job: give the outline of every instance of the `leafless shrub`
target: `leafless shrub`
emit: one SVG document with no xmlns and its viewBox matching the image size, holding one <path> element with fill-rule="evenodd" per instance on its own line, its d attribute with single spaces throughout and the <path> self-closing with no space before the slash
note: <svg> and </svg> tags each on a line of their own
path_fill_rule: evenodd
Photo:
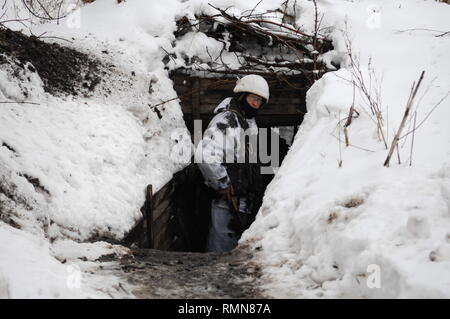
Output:
<svg viewBox="0 0 450 319">
<path fill-rule="evenodd" d="M 359 93 L 363 100 L 364 104 L 368 107 L 370 112 L 366 112 L 375 124 L 377 128 L 377 133 L 379 138 L 383 143 L 387 150 L 387 143 L 384 131 L 384 121 L 381 108 L 381 92 L 380 83 L 377 78 L 377 77 L 370 59 L 368 65 L 368 79 L 365 78 L 363 74 L 358 56 L 352 51 L 352 43 L 348 36 L 348 32 L 344 31 L 344 36 L 347 53 L 350 63 L 350 71 L 352 75 L 351 83 L 357 88 Z"/>
<path fill-rule="evenodd" d="M 386 122 L 387 129 L 384 129 L 385 120 L 382 113 L 381 92 L 380 83 L 377 78 L 376 74 L 370 59 L 367 66 L 368 70 L 368 76 L 364 77 L 358 56 L 353 52 L 351 40 L 349 38 L 346 24 L 346 28 L 343 32 L 348 57 L 350 62 L 349 70 L 352 75 L 352 79 L 350 80 L 340 77 L 343 80 L 355 86 L 363 100 L 364 104 L 370 110 L 363 109 L 370 117 L 377 127 L 377 133 L 379 138 L 383 143 L 386 149 L 388 149 L 387 139 L 384 133 L 388 134 L 389 123 Z M 388 166 L 391 158 L 396 149 L 398 162 L 401 165 L 400 152 L 398 142 L 409 135 L 413 133 L 410 152 L 409 165 L 412 165 L 412 159 L 414 143 L 414 133 L 429 117 L 434 110 L 450 95 L 450 90 L 437 102 L 419 124 L 417 124 L 417 106 L 415 111 L 412 106 L 420 84 L 423 78 L 423 73 L 417 83 L 413 84 L 403 118 L 399 128 L 394 134 L 384 166 Z M 350 108 L 347 123 L 343 126 L 346 146 L 350 145 L 349 141 L 347 128 L 352 119 L 351 114 L 355 111 L 354 102 Z M 413 125 L 413 129 L 402 135 L 405 125 L 409 120 L 409 126 Z M 420 99 L 418 105 L 428 91 L 429 86 Z M 437 36 L 445 36 L 447 33 L 442 33 Z M 409 30 L 399 31 L 402 32 Z"/>
<path fill-rule="evenodd" d="M 349 141 L 348 128 L 352 123 L 355 112 L 359 117 L 359 113 L 355 110 L 355 84 L 353 81 L 353 96 L 352 105 L 351 105 L 349 110 L 349 114 L 347 118 L 346 122 L 344 125 L 345 143 L 347 148 L 350 144 Z"/>
<path fill-rule="evenodd" d="M 18 22 L 23 24 L 31 33 L 30 29 L 32 25 L 43 22 L 53 21 L 57 22 L 71 14 L 73 9 L 78 7 L 82 4 L 88 2 L 84 0 L 10 0 L 4 0 L 2 7 L 1 5 L 0 27 L 7 28 L 8 24 L 12 22 Z M 25 18 L 23 12 L 27 13 Z M 7 12 L 9 8 L 11 12 Z M 7 15 L 9 17 L 4 19 Z"/>
</svg>

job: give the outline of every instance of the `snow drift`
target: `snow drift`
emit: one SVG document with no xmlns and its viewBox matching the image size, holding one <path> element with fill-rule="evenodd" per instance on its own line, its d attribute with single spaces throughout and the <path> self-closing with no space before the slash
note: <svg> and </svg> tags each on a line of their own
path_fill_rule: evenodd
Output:
<svg viewBox="0 0 450 319">
<path fill-rule="evenodd" d="M 266 191 L 264 202 L 256 221 L 241 241 L 255 248 L 256 260 L 263 262 L 265 288 L 269 295 L 275 297 L 301 298 L 305 297 L 446 298 L 450 296 L 450 139 L 450 130 L 447 122 L 450 117 L 449 99 L 441 100 L 447 96 L 450 78 L 449 60 L 443 58 L 450 47 L 448 38 L 437 36 L 450 28 L 448 18 L 450 6 L 429 1 L 364 1 L 354 3 L 339 1 L 319 1 L 319 11 L 324 14 L 323 27 L 332 26 L 336 58 L 342 60 L 340 71 L 327 73 L 308 91 L 307 102 L 308 111 L 292 146 L 275 178 Z M 359 113 L 348 128 L 350 146 L 345 147 L 343 127 L 353 102 L 352 69 L 346 46 L 350 41 L 354 57 L 359 57 L 360 69 L 373 97 L 380 91 L 382 116 L 385 122 L 383 129 L 389 146 L 403 116 L 413 81 L 417 81 L 421 71 L 425 69 L 426 79 L 418 94 L 409 126 L 403 133 L 413 130 L 413 115 L 417 112 L 417 123 L 413 145 L 411 133 L 399 143 L 400 165 L 395 154 L 388 168 L 383 165 L 388 152 L 377 132 L 377 126 L 362 93 L 356 88 L 355 106 Z M 301 21 L 310 21 L 314 14 L 312 3 L 301 2 L 298 9 Z"/>
<path fill-rule="evenodd" d="M 450 29 L 448 18 L 450 7 L 431 0 L 358 1 L 318 0 L 322 31 L 331 35 L 335 50 L 328 53 L 328 61 L 341 62 L 341 70 L 327 74 L 309 89 L 307 98 L 308 112 L 289 153 L 268 189 L 256 222 L 243 236 L 240 246 L 254 249 L 254 260 L 262 265 L 262 285 L 269 297 L 450 297 L 450 164 L 449 99 L 430 111 L 449 93 L 448 36 L 439 36 Z M 120 239 L 139 218 L 146 183 L 152 183 L 157 190 L 186 164 L 172 152 L 189 141 L 178 101 L 159 104 L 176 96 L 163 61 L 167 53 L 177 53 L 176 61 L 169 61 L 166 67 L 183 66 L 183 57 L 205 57 L 209 54 L 218 55 L 223 45 L 201 33 L 189 33 L 179 41 L 175 41 L 176 18 L 203 12 L 210 14 L 215 12 L 204 0 L 175 1 L 127 1 L 103 0 L 84 6 L 68 23 L 49 23 L 33 25 L 33 33 L 50 35 L 70 40 L 46 39 L 80 51 L 102 61 L 102 78 L 95 88 L 78 95 L 49 94 L 41 77 L 28 65 L 15 68 L 16 61 L 2 55 L 0 71 L 0 97 L 1 103 L 0 122 L 0 297 L 20 298 L 133 297 L 116 277 L 95 275 L 97 258 L 103 254 L 125 254 L 125 249 L 102 242 L 82 243 L 98 239 Z M 402 118 L 412 82 L 425 70 L 426 77 L 415 103 L 418 127 L 411 144 L 412 133 L 400 141 L 401 165 L 393 158 L 389 168 L 383 166 L 387 153 L 363 96 L 356 91 L 355 106 L 359 115 L 348 128 L 350 147 L 344 146 L 342 128 L 353 100 L 352 74 L 345 41 L 347 35 L 360 62 L 363 77 L 369 83 L 373 74 L 370 94 L 380 91 L 383 129 L 389 145 Z M 258 1 L 217 0 L 210 3 L 236 13 L 280 8 L 283 0 Z M 297 23 L 312 33 L 314 24 L 314 6 L 312 1 L 290 1 L 290 13 L 296 15 Z M 233 54 L 224 54 L 225 61 L 231 65 L 236 61 Z M 22 23 L 10 23 L 10 28 L 23 29 Z"/>
<path fill-rule="evenodd" d="M 94 89 L 83 91 L 77 95 L 60 93 L 48 94 L 46 79 L 40 77 L 36 66 L 23 65 L 12 57 L 3 55 L 0 71 L 0 100 L 5 102 L 0 113 L 0 226 L 2 243 L 9 246 L 1 249 L 0 268 L 2 286 L 1 297 L 89 297 L 130 296 L 117 288 L 117 279 L 97 280 L 85 272 L 94 266 L 79 260 L 89 254 L 89 250 L 113 254 L 115 247 L 100 241 L 88 249 L 81 244 L 57 245 L 64 240 L 82 242 L 102 239 L 119 240 L 133 227 L 141 215 L 140 208 L 144 202 L 145 186 L 151 182 L 155 190 L 163 186 L 184 164 L 170 152 L 185 140 L 181 138 L 187 134 L 178 102 L 174 101 L 163 105 L 157 112 L 149 106 L 176 96 L 162 61 L 164 54 L 158 46 L 171 42 L 175 25 L 175 15 L 180 5 L 175 1 L 165 4 L 143 1 L 118 5 L 116 1 L 98 1 L 81 9 L 79 28 L 71 28 L 64 24 L 33 25 L 33 33 L 49 32 L 54 36 L 71 40 L 71 42 L 56 39 L 49 40 L 78 50 L 102 62 L 99 68 L 101 81 Z M 79 289 L 68 289 L 66 279 L 71 276 L 64 255 L 75 248 L 85 252 L 70 260 L 85 274 Z M 59 276 L 55 281 L 48 274 Z M 112 27 L 121 25 L 119 31 Z"/>
</svg>

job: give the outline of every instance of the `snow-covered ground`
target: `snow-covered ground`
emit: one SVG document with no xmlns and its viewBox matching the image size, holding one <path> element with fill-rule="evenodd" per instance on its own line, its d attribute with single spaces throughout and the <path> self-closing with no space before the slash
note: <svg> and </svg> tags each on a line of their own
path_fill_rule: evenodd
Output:
<svg viewBox="0 0 450 319">
<path fill-rule="evenodd" d="M 427 117 L 435 105 L 450 92 L 450 61 L 446 57 L 450 48 L 450 36 L 436 37 L 450 29 L 450 6 L 432 1 L 329 1 L 319 1 L 319 10 L 324 15 L 322 27 L 333 26 L 334 59 L 342 59 L 341 70 L 327 74 L 308 91 L 307 100 L 308 112 L 291 148 L 275 178 L 266 191 L 263 206 L 256 221 L 242 239 L 259 250 L 257 260 L 263 262 L 265 289 L 274 297 L 300 298 L 305 297 L 354 297 L 415 298 L 450 297 L 450 129 L 448 122 L 450 115 L 450 97 L 445 100 Z M 370 82 L 368 66 L 370 60 L 376 79 L 372 76 L 372 87 L 379 86 L 385 135 L 389 146 L 403 116 L 413 81 L 417 81 L 421 72 L 425 69 L 425 76 L 418 93 L 409 119 L 402 135 L 412 130 L 414 114 L 417 114 L 411 165 L 410 160 L 412 133 L 399 142 L 401 165 L 395 152 L 388 167 L 383 167 L 388 151 L 377 135 L 377 127 L 369 108 L 357 89 L 355 106 L 359 114 L 348 128 L 350 147 L 345 147 L 343 127 L 353 99 L 352 78 L 350 62 L 346 54 L 345 38 L 350 39 L 353 54 L 359 57 L 362 73 L 368 87 Z M 313 4 L 300 1 L 298 11 L 303 24 L 313 20 Z M 342 168 L 337 164 L 342 159 Z"/>
<path fill-rule="evenodd" d="M 7 190 L 6 194 L 0 193 L 2 216 L 0 220 L 0 236 L 2 244 L 0 263 L 0 297 L 89 297 L 128 296 L 119 289 L 114 293 L 111 282 L 95 280 L 89 280 L 84 263 L 75 257 L 73 261 L 83 272 L 83 282 L 80 289 L 68 289 L 66 281 L 73 277 L 71 265 L 60 263 L 65 259 L 58 256 L 74 249 L 78 250 L 80 258 L 100 249 L 105 254 L 114 253 L 115 247 L 101 242 L 86 247 L 82 244 L 60 245 L 60 240 L 73 240 L 79 242 L 100 238 L 121 239 L 133 226 L 141 214 L 140 209 L 144 201 L 144 189 L 150 182 L 156 191 L 171 179 L 172 174 L 184 166 L 171 152 L 187 133 L 178 102 L 168 103 L 158 109 L 160 117 L 148 106 L 176 96 L 162 62 L 164 54 L 158 46 L 169 44 L 175 27 L 174 8 L 167 3 L 144 1 L 119 6 L 116 1 L 99 1 L 83 8 L 79 15 L 79 25 L 70 23 L 35 25 L 32 29 L 35 34 L 46 33 L 73 41 L 58 40 L 60 44 L 70 46 L 100 59 L 105 65 L 113 64 L 91 96 L 81 97 L 64 96 L 56 97 L 44 92 L 41 80 L 37 74 L 26 70 L 17 76 L 6 66 L 0 70 L 0 100 L 33 102 L 38 104 L 1 104 L 0 121 L 0 170 L 2 190 Z M 105 291 L 92 292 L 103 287 Z M 7 224 L 16 225 L 15 230 Z M 34 185 L 28 181 L 37 181 Z"/>
<path fill-rule="evenodd" d="M 344 34 L 348 34 L 354 55 L 358 55 L 365 80 L 369 82 L 367 67 L 370 60 L 380 87 L 384 132 L 390 144 L 402 118 L 411 86 L 423 70 L 427 71 L 413 107 L 419 124 L 449 91 L 450 63 L 445 58 L 450 47 L 449 36 L 435 37 L 450 30 L 450 6 L 429 0 L 363 1 L 318 0 L 324 31 L 330 32 L 335 49 L 327 58 L 342 62 L 340 71 L 325 74 L 307 93 L 308 112 L 289 153 L 266 193 L 263 206 L 255 223 L 244 235 L 242 242 L 255 249 L 255 260 L 262 264 L 264 287 L 268 295 L 275 297 L 450 297 L 450 157 L 449 98 L 439 105 L 414 134 L 414 146 L 411 167 L 409 161 L 412 134 L 400 142 L 401 164 L 393 157 L 389 168 L 383 167 L 387 152 L 361 95 L 357 91 L 355 106 L 360 115 L 349 127 L 349 148 L 337 140 L 344 135 L 337 124 L 347 116 L 353 95 L 352 86 L 344 79 L 351 79 Z M 9 196 L 0 192 L 0 297 L 79 298 L 133 297 L 113 276 L 95 275 L 95 259 L 104 254 L 127 254 L 126 249 L 103 242 L 83 243 L 98 238 L 106 237 L 119 239 L 132 227 L 139 216 L 146 184 L 152 183 L 157 190 L 185 163 L 176 150 L 188 140 L 179 104 L 176 100 L 154 108 L 148 107 L 177 96 L 162 61 L 167 52 L 177 53 L 176 64 L 183 65 L 183 56 L 219 55 L 223 45 L 199 32 L 187 34 L 181 41 L 175 42 L 176 18 L 201 12 L 214 13 L 208 2 L 238 12 L 253 9 L 259 1 L 219 0 L 158 1 L 136 0 L 117 4 L 117 0 L 99 0 L 85 6 L 67 21 L 33 25 L 33 33 L 67 38 L 72 42 L 49 38 L 89 54 L 113 66 L 90 96 L 53 96 L 44 92 L 41 78 L 32 72 L 15 73 L 7 68 L 0 68 L 0 101 L 34 102 L 39 104 L 0 103 L 0 186 Z M 296 1 L 297 23 L 310 31 L 315 20 L 312 1 Z M 262 11 L 279 7 L 283 0 L 263 0 L 255 10 Z M 224 60 L 232 66 L 236 56 L 224 54 Z M 23 24 L 11 23 L 10 28 L 21 29 Z"/>
</svg>

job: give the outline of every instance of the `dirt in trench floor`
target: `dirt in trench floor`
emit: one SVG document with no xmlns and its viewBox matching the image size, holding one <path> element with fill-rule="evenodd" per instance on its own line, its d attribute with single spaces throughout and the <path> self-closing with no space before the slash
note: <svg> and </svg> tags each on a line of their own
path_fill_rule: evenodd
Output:
<svg viewBox="0 0 450 319">
<path fill-rule="evenodd" d="M 107 269 L 121 278 L 132 288 L 132 293 L 138 298 L 181 298 L 185 299 L 200 298 L 266 298 L 258 288 L 258 280 L 260 276 L 259 268 L 254 262 L 250 261 L 250 255 L 242 250 L 237 249 L 230 253 L 221 254 L 207 253 L 171 252 L 151 249 L 135 249 L 130 256 L 121 259 L 120 263 L 114 263 L 113 268 Z"/>
</svg>

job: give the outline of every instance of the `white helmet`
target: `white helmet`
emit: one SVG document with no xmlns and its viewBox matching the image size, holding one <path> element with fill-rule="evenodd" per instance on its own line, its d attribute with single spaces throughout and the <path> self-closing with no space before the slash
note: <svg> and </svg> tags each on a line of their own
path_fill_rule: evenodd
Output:
<svg viewBox="0 0 450 319">
<path fill-rule="evenodd" d="M 233 91 L 234 93 L 245 92 L 251 93 L 255 94 L 264 98 L 267 104 L 269 97 L 269 88 L 268 84 L 265 79 L 261 76 L 251 74 L 253 75 L 247 75 L 237 80 L 236 85 Z"/>
</svg>

